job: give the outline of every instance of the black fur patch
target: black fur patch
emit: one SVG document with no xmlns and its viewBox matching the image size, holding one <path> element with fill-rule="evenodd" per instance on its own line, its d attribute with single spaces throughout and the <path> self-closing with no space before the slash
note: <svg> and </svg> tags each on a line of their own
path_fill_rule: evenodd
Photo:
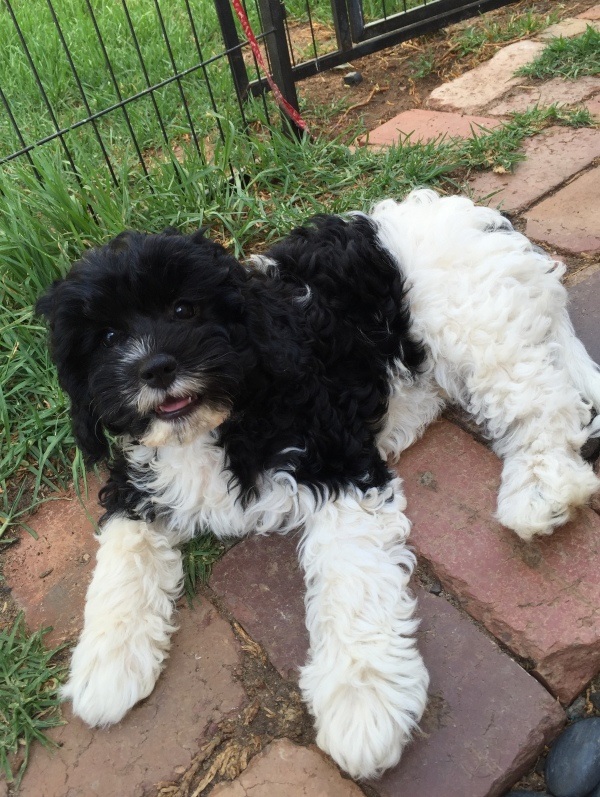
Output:
<svg viewBox="0 0 600 797">
<path fill-rule="evenodd" d="M 217 443 L 225 448 L 227 463 L 243 502 L 254 496 L 260 473 L 272 469 L 289 471 L 297 481 L 319 493 L 325 489 L 334 493 L 351 484 L 365 488 L 383 486 L 391 477 L 374 444 L 389 400 L 389 369 L 397 359 L 415 374 L 424 361 L 423 347 L 411 336 L 409 313 L 401 271 L 378 244 L 375 225 L 365 216 L 344 220 L 326 215 L 296 230 L 266 254 L 277 263 L 264 274 L 243 267 L 222 248 L 201 235 L 181 236 L 169 231 L 159 235 L 125 233 L 106 246 L 88 253 L 65 279 L 54 284 L 36 308 L 50 320 L 52 352 L 62 385 L 71 398 L 74 429 L 80 447 L 94 461 L 109 454 L 104 432 L 142 436 L 153 415 L 139 410 L 131 399 L 140 388 L 139 364 L 134 357 L 136 341 L 144 341 L 144 349 L 174 357 L 181 375 L 203 379 L 202 402 L 231 408 L 231 416 L 218 430 Z M 141 497 L 129 485 L 124 460 L 118 459 L 102 498 L 107 510 L 133 512 Z M 195 315 L 180 321 L 172 310 L 181 301 L 193 304 Z M 106 330 L 115 332 L 106 346 Z"/>
</svg>

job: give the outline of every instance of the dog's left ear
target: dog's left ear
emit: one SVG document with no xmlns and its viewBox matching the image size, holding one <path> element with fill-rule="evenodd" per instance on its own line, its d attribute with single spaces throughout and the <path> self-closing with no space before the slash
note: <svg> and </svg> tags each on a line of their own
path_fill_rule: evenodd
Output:
<svg viewBox="0 0 600 797">
<path fill-rule="evenodd" d="M 46 319 L 49 329 L 49 344 L 52 358 L 57 368 L 60 385 L 69 397 L 72 427 L 76 442 L 88 463 L 92 464 L 109 457 L 109 448 L 99 416 L 94 412 L 87 384 L 87 374 L 85 370 L 85 357 L 81 355 L 78 346 L 81 342 L 82 336 L 76 324 L 72 323 L 68 309 L 60 299 L 66 280 L 56 280 L 38 300 L 35 306 L 35 312 Z"/>
</svg>

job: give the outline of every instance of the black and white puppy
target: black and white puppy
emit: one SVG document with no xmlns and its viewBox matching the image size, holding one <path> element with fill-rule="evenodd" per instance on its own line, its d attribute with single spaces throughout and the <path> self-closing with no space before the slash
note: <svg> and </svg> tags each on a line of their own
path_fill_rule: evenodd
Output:
<svg viewBox="0 0 600 797">
<path fill-rule="evenodd" d="M 302 692 L 316 723 L 318 744 L 354 777 L 370 777 L 397 763 L 426 703 L 428 675 L 415 645 L 415 602 L 407 586 L 415 561 L 406 544 L 410 529 L 401 484 L 385 463 L 410 445 L 450 400 L 461 405 L 483 424 L 504 464 L 496 517 L 523 538 L 550 533 L 597 489 L 598 482 L 579 450 L 600 424 L 591 420 L 600 407 L 600 374 L 573 333 L 560 280 L 564 267 L 535 248 L 498 213 L 460 197 L 442 198 L 421 189 L 402 202 L 382 201 L 368 215 L 324 216 L 295 231 L 265 255 L 242 264 L 202 235 L 124 233 L 102 248 L 91 251 L 39 301 L 37 308 L 50 322 L 52 352 L 62 385 L 70 397 L 76 441 L 92 461 L 109 455 L 105 432 L 117 438 L 119 451 L 101 496 L 105 509 L 96 568 L 87 596 L 84 629 L 74 653 L 65 692 L 77 714 L 92 726 L 114 723 L 152 690 L 166 658 L 182 581 L 181 543 L 209 527 L 218 537 L 304 528 L 298 555 L 305 575 L 310 654 L 300 678 Z"/>
</svg>

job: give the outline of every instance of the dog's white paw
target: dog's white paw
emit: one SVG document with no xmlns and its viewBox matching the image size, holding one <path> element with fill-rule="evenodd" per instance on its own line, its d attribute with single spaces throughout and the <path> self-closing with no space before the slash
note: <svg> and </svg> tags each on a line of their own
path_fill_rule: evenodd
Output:
<svg viewBox="0 0 600 797">
<path fill-rule="evenodd" d="M 353 680 L 347 681 L 336 666 L 328 675 L 321 678 L 311 663 L 303 668 L 301 681 L 304 697 L 314 715 L 317 732 L 317 744 L 335 760 L 337 764 L 355 779 L 366 779 L 380 776 L 383 771 L 397 764 L 425 708 L 429 678 L 419 654 L 415 650 L 398 673 L 398 661 L 388 661 L 389 668 L 387 672 L 366 667 L 355 671 Z"/>
<path fill-rule="evenodd" d="M 583 461 L 570 458 L 560 452 L 559 454 L 542 456 L 520 460 L 516 458 L 505 462 L 498 499 L 496 518 L 505 526 L 513 530 L 525 541 L 531 540 L 534 536 L 551 534 L 555 528 L 567 522 L 571 517 L 575 508 L 586 504 L 600 484 L 591 467 Z"/>
<path fill-rule="evenodd" d="M 128 639 L 112 630 L 110 635 L 83 635 L 73 654 L 68 682 L 62 688 L 60 696 L 73 702 L 73 712 L 91 726 L 106 726 L 120 721 L 133 706 L 151 693 L 162 669 L 162 664 L 167 655 L 167 651 L 156 646 L 143 632 L 134 632 Z"/>
</svg>

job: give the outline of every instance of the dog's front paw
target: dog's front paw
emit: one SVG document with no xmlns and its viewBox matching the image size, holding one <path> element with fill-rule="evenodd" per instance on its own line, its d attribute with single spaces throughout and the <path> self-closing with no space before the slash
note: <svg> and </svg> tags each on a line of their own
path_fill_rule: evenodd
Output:
<svg viewBox="0 0 600 797">
<path fill-rule="evenodd" d="M 84 633 L 73 654 L 68 682 L 62 687 L 61 696 L 65 699 L 72 701 L 73 712 L 91 726 L 104 726 L 116 723 L 139 701 L 148 696 L 152 692 L 167 653 L 164 647 L 158 647 L 142 633 L 135 633 L 128 638 L 118 638 L 113 631 L 111 640 L 109 634 L 92 635 Z"/>
<path fill-rule="evenodd" d="M 318 746 L 335 760 L 337 764 L 355 779 L 366 779 L 380 776 L 383 771 L 397 764 L 425 708 L 429 678 L 420 656 L 415 650 L 412 656 L 406 659 L 400 669 L 397 662 L 386 662 L 391 666 L 387 672 L 367 667 L 354 672 L 347 681 L 337 667 L 322 678 L 312 663 L 303 668 L 301 682 L 304 697 L 315 717 Z"/>
</svg>

